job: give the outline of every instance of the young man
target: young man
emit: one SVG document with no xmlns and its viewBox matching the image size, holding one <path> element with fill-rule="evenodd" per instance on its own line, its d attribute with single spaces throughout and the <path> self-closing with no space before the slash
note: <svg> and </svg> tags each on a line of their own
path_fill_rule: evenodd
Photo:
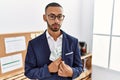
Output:
<svg viewBox="0 0 120 80">
<path fill-rule="evenodd" d="M 28 78 L 32 79 L 45 80 L 70 80 L 74 79 L 79 76 L 82 71 L 82 62 L 80 58 L 81 57 L 80 52 L 79 46 L 78 44 L 78 40 L 75 38 L 67 34 L 63 31 L 60 29 L 65 16 L 63 14 L 63 9 L 61 5 L 53 2 L 53 3 L 48 4 L 45 9 L 45 13 L 43 16 L 44 21 L 46 21 L 48 26 L 46 31 L 41 35 L 34 39 L 30 41 L 29 40 L 28 48 L 25 61 L 25 74 Z"/>
</svg>

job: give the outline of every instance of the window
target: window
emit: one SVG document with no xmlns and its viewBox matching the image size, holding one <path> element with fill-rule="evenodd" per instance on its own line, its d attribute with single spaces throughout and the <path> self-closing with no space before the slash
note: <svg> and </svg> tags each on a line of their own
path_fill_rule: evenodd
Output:
<svg viewBox="0 0 120 80">
<path fill-rule="evenodd" d="M 119 61 L 120 63 L 120 57 L 119 59 L 120 55 L 120 9 L 119 11 L 120 7 L 120 0 L 96 0 L 95 3 L 94 16 L 95 14 L 94 19 L 93 36 L 93 47 L 92 51 L 93 55 L 93 65 L 96 65 L 101 67 L 108 68 L 113 70 L 120 71 L 120 66 Z"/>
</svg>

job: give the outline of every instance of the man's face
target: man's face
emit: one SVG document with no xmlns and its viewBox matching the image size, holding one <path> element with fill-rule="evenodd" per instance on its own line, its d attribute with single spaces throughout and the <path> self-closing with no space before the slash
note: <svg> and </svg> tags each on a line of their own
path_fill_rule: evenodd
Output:
<svg viewBox="0 0 120 80">
<path fill-rule="evenodd" d="M 48 7 L 46 11 L 45 17 L 48 27 L 48 29 L 54 32 L 55 32 L 59 31 L 63 21 L 64 17 L 63 13 L 63 9 L 60 7 Z"/>
</svg>

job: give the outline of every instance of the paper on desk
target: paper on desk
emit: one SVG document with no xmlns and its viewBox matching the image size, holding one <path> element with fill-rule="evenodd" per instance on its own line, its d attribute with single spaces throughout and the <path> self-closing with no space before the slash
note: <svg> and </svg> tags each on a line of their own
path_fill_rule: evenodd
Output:
<svg viewBox="0 0 120 80">
<path fill-rule="evenodd" d="M 1 72 L 4 73 L 17 69 L 21 67 L 22 67 L 22 54 L 20 54 L 22 53 L 10 56 L 0 58 L 1 68 Z"/>
<path fill-rule="evenodd" d="M 17 51 L 21 51 L 26 49 L 26 45 L 25 38 L 24 36 L 19 36 L 21 37 L 15 37 L 5 38 L 5 45 L 6 53 L 17 52 Z"/>
</svg>

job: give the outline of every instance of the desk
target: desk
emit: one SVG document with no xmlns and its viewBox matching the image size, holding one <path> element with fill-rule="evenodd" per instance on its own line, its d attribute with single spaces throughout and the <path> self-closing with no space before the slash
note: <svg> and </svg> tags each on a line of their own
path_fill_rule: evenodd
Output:
<svg viewBox="0 0 120 80">
<path fill-rule="evenodd" d="M 91 64 L 92 58 L 92 54 L 90 53 L 88 53 L 86 54 L 85 55 L 81 57 L 83 64 L 83 70 L 84 70 L 80 75 L 79 77 L 74 80 L 91 80 L 92 68 Z"/>
</svg>

